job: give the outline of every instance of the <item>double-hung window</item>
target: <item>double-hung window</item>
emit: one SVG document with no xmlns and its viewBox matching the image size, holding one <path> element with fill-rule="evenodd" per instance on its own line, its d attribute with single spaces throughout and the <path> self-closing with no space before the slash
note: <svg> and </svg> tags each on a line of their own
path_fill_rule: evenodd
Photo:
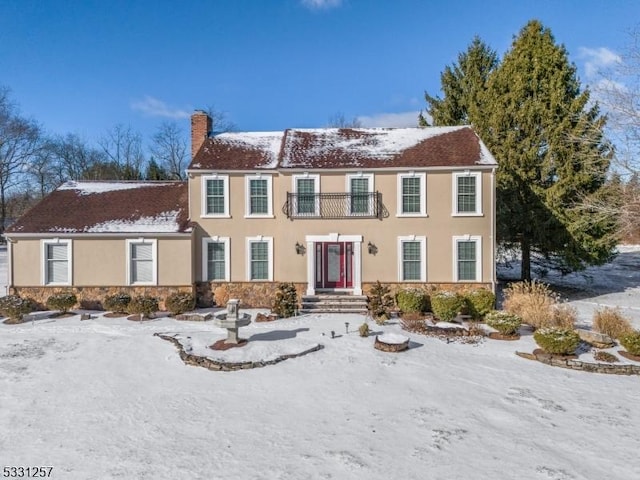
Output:
<svg viewBox="0 0 640 480">
<path fill-rule="evenodd" d="M 319 216 L 319 175 L 304 175 L 297 175 L 293 176 L 294 204 L 294 212 L 296 216 Z"/>
<path fill-rule="evenodd" d="M 72 260 L 71 247 L 71 240 L 43 240 L 43 257 L 44 261 L 43 270 L 43 283 L 46 285 L 71 285 Z"/>
<path fill-rule="evenodd" d="M 482 216 L 481 176 L 481 172 L 463 172 L 453 174 L 453 215 L 462 216 Z"/>
<path fill-rule="evenodd" d="M 230 239 L 227 237 L 212 237 L 203 239 L 203 278 L 207 281 L 230 281 Z"/>
<path fill-rule="evenodd" d="M 256 175 L 250 175 L 246 176 L 246 217 L 269 217 L 273 216 L 272 209 L 272 179 L 271 175 L 265 175 L 260 174 Z"/>
<path fill-rule="evenodd" d="M 398 237 L 398 276 L 400 281 L 411 281 L 422 282 L 426 281 L 426 237 L 413 235 L 409 236 Z"/>
<path fill-rule="evenodd" d="M 426 216 L 426 177 L 425 173 L 418 173 L 411 172 L 398 174 L 398 216 Z"/>
<path fill-rule="evenodd" d="M 272 281 L 273 277 L 273 241 L 272 237 L 251 237 L 247 238 L 247 279 L 250 281 Z"/>
<path fill-rule="evenodd" d="M 128 284 L 133 285 L 141 284 L 142 285 L 155 285 L 157 282 L 157 241 L 154 239 L 140 239 L 138 240 L 127 240 L 127 268 Z"/>
<path fill-rule="evenodd" d="M 207 175 L 202 177 L 202 217 L 229 217 L 229 179 L 227 175 L 215 175 Z"/>
<path fill-rule="evenodd" d="M 349 215 L 356 216 L 368 216 L 372 214 L 372 205 L 373 181 L 374 183 L 373 174 L 364 174 L 361 173 L 353 175 L 347 175 L 347 183 L 349 195 Z"/>
<path fill-rule="evenodd" d="M 477 236 L 458 236 L 454 238 L 454 259 L 455 281 L 473 281 L 477 282 L 481 281 L 481 237 Z"/>
</svg>

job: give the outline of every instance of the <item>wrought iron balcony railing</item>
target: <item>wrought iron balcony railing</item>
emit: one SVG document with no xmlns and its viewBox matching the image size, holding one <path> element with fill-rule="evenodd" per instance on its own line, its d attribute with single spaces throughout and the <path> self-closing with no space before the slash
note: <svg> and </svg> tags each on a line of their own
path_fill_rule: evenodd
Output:
<svg viewBox="0 0 640 480">
<path fill-rule="evenodd" d="M 376 218 L 381 219 L 389 215 L 382 202 L 382 196 L 381 192 L 361 193 L 322 193 L 318 194 L 302 193 L 288 193 L 286 202 L 281 209 L 288 219 L 303 218 L 341 219 L 346 218 Z"/>
</svg>

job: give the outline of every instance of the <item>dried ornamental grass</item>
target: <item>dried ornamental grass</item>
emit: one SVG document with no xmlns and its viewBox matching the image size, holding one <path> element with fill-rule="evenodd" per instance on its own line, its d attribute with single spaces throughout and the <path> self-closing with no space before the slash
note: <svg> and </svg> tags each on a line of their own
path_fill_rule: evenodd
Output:
<svg viewBox="0 0 640 480">
<path fill-rule="evenodd" d="M 594 312 L 593 321 L 593 330 L 606 335 L 614 339 L 618 339 L 624 335 L 633 332 L 633 329 L 629 321 L 621 312 L 618 308 L 606 307 Z"/>
<path fill-rule="evenodd" d="M 567 304 L 558 304 L 553 307 L 551 320 L 549 325 L 545 326 L 553 326 L 567 329 L 571 330 L 574 329 L 577 318 L 577 310 L 573 307 Z"/>
<path fill-rule="evenodd" d="M 510 284 L 504 291 L 504 297 L 503 308 L 510 313 L 519 316 L 523 322 L 531 326 L 535 329 L 555 324 L 554 323 L 554 316 L 560 315 L 554 312 L 554 307 L 559 303 L 559 296 L 551 290 L 546 284 L 534 280 Z"/>
</svg>

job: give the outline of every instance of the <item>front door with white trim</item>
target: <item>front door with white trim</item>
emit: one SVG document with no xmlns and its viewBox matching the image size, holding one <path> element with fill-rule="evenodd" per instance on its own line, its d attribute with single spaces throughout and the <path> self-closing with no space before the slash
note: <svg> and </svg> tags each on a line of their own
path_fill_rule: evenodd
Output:
<svg viewBox="0 0 640 480">
<path fill-rule="evenodd" d="M 352 276 L 353 268 L 353 244 L 350 242 L 319 242 L 315 244 L 316 256 L 316 282 L 315 287 L 321 289 L 347 289 L 353 287 L 353 280 Z"/>
</svg>

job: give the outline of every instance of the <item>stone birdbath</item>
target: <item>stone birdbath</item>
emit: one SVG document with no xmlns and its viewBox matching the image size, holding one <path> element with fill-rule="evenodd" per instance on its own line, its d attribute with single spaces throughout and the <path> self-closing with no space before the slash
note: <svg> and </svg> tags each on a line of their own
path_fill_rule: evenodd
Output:
<svg viewBox="0 0 640 480">
<path fill-rule="evenodd" d="M 227 303 L 227 311 L 215 315 L 212 321 L 216 326 L 227 329 L 227 338 L 214 343 L 210 348 L 217 350 L 224 350 L 231 348 L 245 345 L 248 340 L 239 338 L 238 333 L 239 328 L 251 324 L 251 318 L 250 314 L 244 313 L 241 314 L 239 310 L 239 299 L 229 299 Z"/>
</svg>

